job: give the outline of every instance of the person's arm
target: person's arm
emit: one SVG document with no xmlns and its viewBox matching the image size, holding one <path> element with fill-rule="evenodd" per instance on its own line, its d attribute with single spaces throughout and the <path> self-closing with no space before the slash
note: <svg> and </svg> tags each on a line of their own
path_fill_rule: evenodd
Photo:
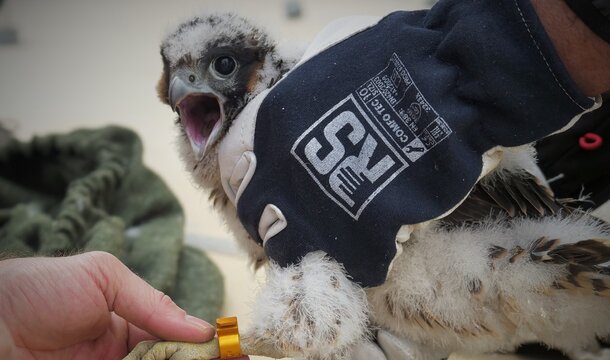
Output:
<svg viewBox="0 0 610 360">
<path fill-rule="evenodd" d="M 554 0 L 530 0 L 538 15 L 558 54 L 572 78 L 586 96 L 595 96 L 610 90 L 610 45 L 590 30 L 567 5 L 564 1 Z"/>
</svg>

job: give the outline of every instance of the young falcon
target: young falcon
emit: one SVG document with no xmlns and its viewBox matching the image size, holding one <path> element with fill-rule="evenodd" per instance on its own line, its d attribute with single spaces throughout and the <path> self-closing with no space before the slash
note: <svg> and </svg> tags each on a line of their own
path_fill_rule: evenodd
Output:
<svg viewBox="0 0 610 360">
<path fill-rule="evenodd" d="M 487 155 L 492 165 L 460 205 L 437 219 L 399 230 L 396 236 L 396 255 L 382 284 L 371 287 L 359 286 L 344 265 L 322 251 L 312 251 L 293 263 L 281 266 L 274 260 L 269 261 L 264 249 L 241 224 L 233 201 L 227 196 L 221 182 L 218 154 L 220 144 L 231 134 L 239 133 L 244 127 L 233 130 L 237 115 L 254 96 L 275 83 L 294 64 L 294 60 L 283 59 L 265 33 L 242 18 L 230 14 L 196 18 L 182 24 L 166 38 L 161 47 L 164 70 L 158 87 L 160 98 L 176 112 L 182 158 L 195 181 L 209 192 L 215 207 L 222 213 L 235 236 L 256 266 L 267 265 L 266 283 L 257 296 L 252 327 L 242 334 L 242 348 L 245 354 L 323 359 L 385 356 L 370 345 L 374 338 L 374 330 L 379 329 L 378 344 L 385 349 L 393 348 L 392 339 L 401 338 L 403 359 L 441 359 L 456 351 L 471 353 L 509 351 L 526 342 L 540 342 L 576 356 L 582 351 L 596 351 L 597 338 L 610 335 L 610 231 L 606 224 L 555 199 L 549 189 L 538 179 L 534 153 L 531 146 L 498 147 Z M 151 347 L 152 359 L 186 359 L 210 355 L 208 345 L 162 342 L 154 345 L 144 344 L 136 352 L 135 359 Z"/>
</svg>

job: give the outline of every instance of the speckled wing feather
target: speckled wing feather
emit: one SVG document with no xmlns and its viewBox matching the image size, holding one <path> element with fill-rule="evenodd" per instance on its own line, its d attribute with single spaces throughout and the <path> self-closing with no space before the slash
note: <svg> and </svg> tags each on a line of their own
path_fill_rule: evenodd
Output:
<svg viewBox="0 0 610 360">
<path fill-rule="evenodd" d="M 553 288 L 560 290 L 567 290 L 580 293 L 602 296 L 610 298 L 610 239 L 588 239 L 569 244 L 560 244 L 541 254 L 532 253 L 532 258 L 545 263 L 556 264 L 566 264 L 567 272 L 566 276 L 558 280 L 553 284 Z"/>
<path fill-rule="evenodd" d="M 459 226 L 501 216 L 510 218 L 519 217 L 540 217 L 553 215 L 562 210 L 570 212 L 569 208 L 555 199 L 551 190 L 540 182 L 536 177 L 526 172 L 515 173 L 504 171 L 487 180 L 478 183 L 463 203 L 450 214 L 440 221 L 446 226 Z"/>
<path fill-rule="evenodd" d="M 481 222 L 501 216 L 508 218 L 537 218 L 554 215 L 560 212 L 569 213 L 576 211 L 554 198 L 552 191 L 532 175 L 526 172 L 513 173 L 505 171 L 495 175 L 492 179 L 479 183 L 464 202 L 452 213 L 441 220 L 445 227 L 461 226 Z M 511 248 L 492 246 L 489 251 L 490 262 L 495 263 L 508 260 L 509 263 L 515 263 L 520 257 L 528 256 L 530 261 L 551 266 L 565 265 L 565 276 L 552 284 L 552 290 L 566 290 L 586 294 L 610 297 L 610 239 L 574 239 L 568 243 L 545 237 L 541 237 L 534 241 L 526 248 L 518 246 Z M 591 221 L 598 221 L 605 226 L 601 220 L 595 220 Z M 591 216 L 584 213 L 582 216 Z"/>
<path fill-rule="evenodd" d="M 494 266 L 502 262 L 515 263 L 517 259 L 527 256 L 529 261 L 542 265 L 562 267 L 563 274 L 550 286 L 549 291 L 568 291 L 584 295 L 592 295 L 610 298 L 610 239 L 586 239 L 568 243 L 563 243 L 558 239 L 550 239 L 546 237 L 541 237 L 531 243 L 527 249 L 517 246 L 510 249 L 498 246 L 494 246 L 489 249 L 490 264 Z"/>
</svg>

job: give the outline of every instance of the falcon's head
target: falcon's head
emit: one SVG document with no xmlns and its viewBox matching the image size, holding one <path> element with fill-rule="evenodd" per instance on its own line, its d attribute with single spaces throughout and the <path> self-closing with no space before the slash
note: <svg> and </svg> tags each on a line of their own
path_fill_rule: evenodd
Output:
<svg viewBox="0 0 610 360">
<path fill-rule="evenodd" d="M 282 59 L 276 50 L 276 46 L 261 29 L 254 26 L 245 19 L 232 14 L 223 14 L 204 17 L 196 17 L 179 25 L 162 43 L 161 52 L 164 68 L 157 88 L 160 99 L 171 107 L 177 115 L 176 123 L 181 131 L 179 142 L 184 161 L 198 183 L 203 186 L 212 190 L 212 197 L 217 198 L 215 192 L 220 191 L 217 151 L 218 145 L 230 128 L 234 119 L 248 102 L 252 98 L 263 90 L 273 85 L 289 68 L 293 62 Z"/>
</svg>

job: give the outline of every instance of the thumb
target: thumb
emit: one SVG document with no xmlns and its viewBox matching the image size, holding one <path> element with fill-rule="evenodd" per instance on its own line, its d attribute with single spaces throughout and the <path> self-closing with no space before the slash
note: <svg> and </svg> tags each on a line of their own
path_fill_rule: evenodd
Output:
<svg viewBox="0 0 610 360">
<path fill-rule="evenodd" d="M 196 342 L 203 342 L 209 340 L 214 336 L 215 330 L 211 325 L 202 320 L 189 315 L 172 301 L 170 297 L 155 289 L 128 269 L 120 260 L 110 254 L 103 252 L 92 252 L 84 255 L 97 271 L 89 273 L 102 291 L 107 302 L 109 311 L 113 311 L 129 322 L 155 336 L 165 340 Z"/>
</svg>

